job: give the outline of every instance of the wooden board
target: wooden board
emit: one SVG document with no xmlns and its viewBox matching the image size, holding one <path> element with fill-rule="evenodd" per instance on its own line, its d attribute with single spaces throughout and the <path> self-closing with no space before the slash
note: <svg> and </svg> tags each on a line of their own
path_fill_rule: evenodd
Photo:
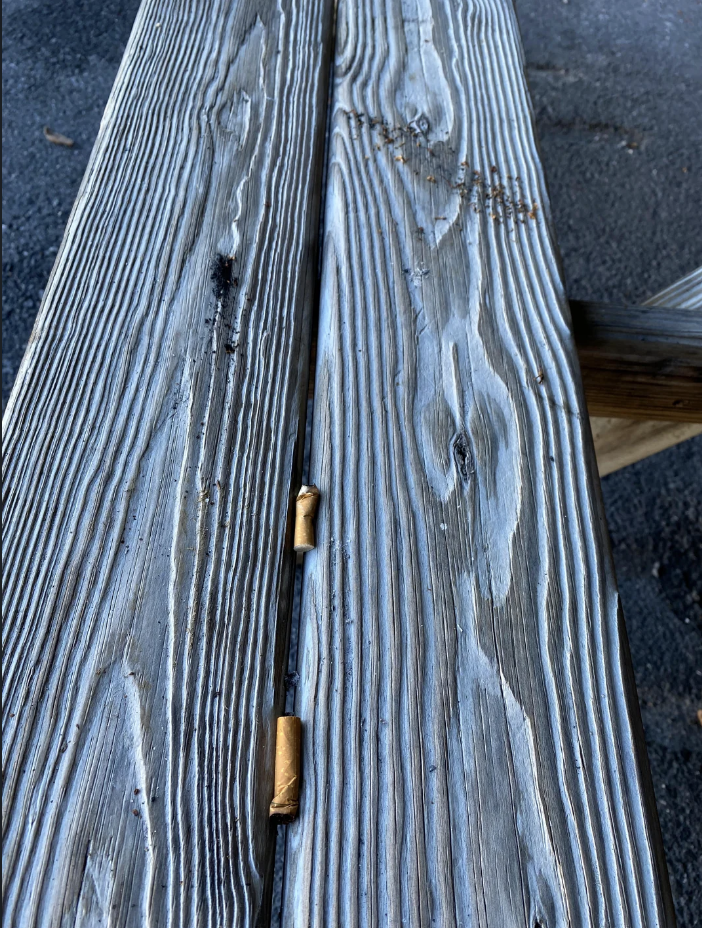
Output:
<svg viewBox="0 0 702 928">
<path fill-rule="evenodd" d="M 4 912 L 8 925 L 252 925 L 266 923 L 275 836 L 269 822 L 275 718 L 281 700 L 292 558 L 285 536 L 298 465 L 298 424 L 305 401 L 312 298 L 316 289 L 316 251 L 332 13 L 325 2 L 146 2 L 139 13 L 7 412 L 5 442 L 3 753 Z"/>
<path fill-rule="evenodd" d="M 645 305 L 655 306 L 656 305 L 676 307 L 684 309 L 702 309 L 702 267 L 698 267 L 687 275 L 645 301 Z"/>
<path fill-rule="evenodd" d="M 306 556 L 296 706 L 303 723 L 303 779 L 300 820 L 288 828 L 283 925 L 424 925 L 520 928 L 663 926 L 674 922 L 574 344 L 535 138 L 514 11 L 506 0 L 362 3 L 342 0 L 339 5 L 310 477 L 321 487 L 317 549 Z"/>
<path fill-rule="evenodd" d="M 627 306 L 571 301 L 570 306 L 586 401 L 591 414 L 672 421 L 702 422 L 702 311 L 697 308 L 678 308 L 666 306 Z"/>
<path fill-rule="evenodd" d="M 599 472 L 602 477 L 672 446 L 702 433 L 702 424 L 653 420 L 649 421 L 634 419 L 591 417 L 591 425 Z"/>
<path fill-rule="evenodd" d="M 594 417 L 590 419 L 599 473 L 603 476 L 690 438 L 702 433 L 702 425 L 686 422 Z M 648 300 L 644 305 L 678 307 L 688 310 L 696 310 L 698 314 L 702 311 L 702 268 L 699 268 Z"/>
</svg>

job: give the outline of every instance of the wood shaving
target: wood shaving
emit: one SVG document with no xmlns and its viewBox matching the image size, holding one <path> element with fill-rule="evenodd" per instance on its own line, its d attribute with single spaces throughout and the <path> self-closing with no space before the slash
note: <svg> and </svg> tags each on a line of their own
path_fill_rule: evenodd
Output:
<svg viewBox="0 0 702 928">
<path fill-rule="evenodd" d="M 48 127 L 44 127 L 43 133 L 45 138 L 53 144 L 70 148 L 74 146 L 74 140 L 54 131 Z"/>
</svg>

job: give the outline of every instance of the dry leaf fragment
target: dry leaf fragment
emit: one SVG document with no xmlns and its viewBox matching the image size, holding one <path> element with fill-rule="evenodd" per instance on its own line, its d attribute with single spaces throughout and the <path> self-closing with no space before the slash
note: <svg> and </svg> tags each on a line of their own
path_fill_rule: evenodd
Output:
<svg viewBox="0 0 702 928">
<path fill-rule="evenodd" d="M 44 127 L 43 133 L 45 138 L 51 143 L 69 148 L 74 146 L 74 140 L 54 131 L 48 127 Z"/>
</svg>

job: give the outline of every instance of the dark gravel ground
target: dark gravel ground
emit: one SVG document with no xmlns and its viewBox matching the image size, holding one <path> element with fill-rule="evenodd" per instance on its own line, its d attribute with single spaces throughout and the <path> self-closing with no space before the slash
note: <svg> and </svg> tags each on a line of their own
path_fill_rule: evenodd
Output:
<svg viewBox="0 0 702 928">
<path fill-rule="evenodd" d="M 699 218 L 702 184 L 702 2 L 692 0 L 517 0 L 532 92 L 569 292 L 575 298 L 622 302 L 641 300 L 702 263 L 702 238 Z M 679 927 L 702 926 L 702 728 L 694 722 L 702 697 L 702 439 L 695 439 L 603 479 L 602 486 L 639 692 Z M 138 0 L 8 0 L 3 5 L 3 344 L 2 395 L 5 405 L 138 7 Z M 45 124 L 75 139 L 74 149 L 57 148 L 42 138 Z"/>
</svg>

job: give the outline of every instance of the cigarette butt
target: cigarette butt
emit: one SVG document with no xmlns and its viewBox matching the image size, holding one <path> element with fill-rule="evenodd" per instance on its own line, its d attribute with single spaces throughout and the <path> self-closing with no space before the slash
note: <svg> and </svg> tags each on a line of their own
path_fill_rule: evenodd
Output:
<svg viewBox="0 0 702 928">
<path fill-rule="evenodd" d="M 297 815 L 299 806 L 300 746 L 301 736 L 301 719 L 294 716 L 282 716 L 277 719 L 276 738 L 275 777 L 274 796 L 269 809 L 270 817 L 281 823 L 288 823 L 294 820 Z"/>
<path fill-rule="evenodd" d="M 296 518 L 294 536 L 294 551 L 299 552 L 308 552 L 315 547 L 314 519 L 320 494 L 317 486 L 302 486 L 297 497 L 296 506 Z"/>
</svg>

